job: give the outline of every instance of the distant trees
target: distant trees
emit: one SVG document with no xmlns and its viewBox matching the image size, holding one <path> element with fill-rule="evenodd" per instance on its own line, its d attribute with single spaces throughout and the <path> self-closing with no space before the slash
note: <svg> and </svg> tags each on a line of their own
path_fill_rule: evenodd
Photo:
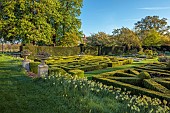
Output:
<svg viewBox="0 0 170 113">
<path fill-rule="evenodd" d="M 146 17 L 141 19 L 141 21 L 139 21 L 136 23 L 135 24 L 135 30 L 139 37 L 142 38 L 144 38 L 142 37 L 146 34 L 145 33 L 153 29 L 157 30 L 155 31 L 157 32 L 161 34 L 161 35 L 165 35 L 165 34 L 169 33 L 170 27 L 170 26 L 167 25 L 167 19 L 165 18 L 160 19 L 159 16 L 146 16 Z"/>
<path fill-rule="evenodd" d="M 12 1 L 1 0 L 0 3 L 0 38 L 2 37 L 7 41 L 8 41 L 12 42 L 17 40 L 24 43 L 39 43 L 48 45 L 52 44 L 56 45 L 60 45 L 63 43 L 59 43 L 63 40 L 62 39 L 66 40 L 65 38 L 72 34 L 76 35 L 80 37 L 82 33 L 79 30 L 81 26 L 81 22 L 78 18 L 81 12 L 80 9 L 82 5 L 83 0 L 30 0 L 17 0 L 19 1 L 11 0 Z"/>
<path fill-rule="evenodd" d="M 111 46 L 115 46 L 115 45 L 119 46 L 123 46 L 127 47 L 127 51 L 128 50 L 134 47 L 140 49 L 142 45 L 143 46 L 155 46 L 166 45 L 170 45 L 170 26 L 167 25 L 167 19 L 165 18 L 160 19 L 159 16 L 146 16 L 146 17 L 141 19 L 141 21 L 137 21 L 139 22 L 135 23 L 135 27 L 134 31 L 124 27 L 118 29 L 114 29 L 112 33 L 114 34 L 112 35 L 110 35 L 103 32 L 99 32 L 95 34 L 93 34 L 87 38 L 88 45 L 96 45 Z"/>
<path fill-rule="evenodd" d="M 155 29 L 152 29 L 147 32 L 146 33 L 145 37 L 143 37 L 142 41 L 143 45 L 148 46 L 160 46 L 162 44 L 160 32 L 159 34 Z"/>
<path fill-rule="evenodd" d="M 170 26 L 167 25 L 167 19 L 165 18 L 160 19 L 159 16 L 146 16 L 146 17 L 141 19 L 141 21 L 139 21 L 136 23 L 135 24 L 135 31 L 137 35 L 138 35 L 142 42 L 142 45 L 147 46 L 159 46 L 163 44 L 163 45 L 168 43 L 170 44 L 168 40 L 170 39 L 170 35 L 168 34 L 170 34 L 169 29 L 170 31 Z"/>
<path fill-rule="evenodd" d="M 87 45 L 92 46 L 100 45 L 105 46 L 111 46 L 115 44 L 113 39 L 114 38 L 104 32 L 99 32 L 95 34 L 90 35 L 92 36 L 87 37 L 87 41 L 88 39 L 87 44 Z"/>
<path fill-rule="evenodd" d="M 138 37 L 135 33 L 136 32 L 134 32 L 131 30 L 127 28 L 121 27 L 123 28 L 118 29 L 114 29 L 113 33 L 112 31 L 114 39 L 117 45 L 122 46 L 126 46 L 128 50 L 132 47 L 135 47 L 140 48 L 141 47 L 141 43 Z"/>
</svg>

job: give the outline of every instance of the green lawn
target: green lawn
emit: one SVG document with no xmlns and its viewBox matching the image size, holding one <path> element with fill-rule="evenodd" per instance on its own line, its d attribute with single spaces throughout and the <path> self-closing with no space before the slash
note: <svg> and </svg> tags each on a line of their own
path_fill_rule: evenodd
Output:
<svg viewBox="0 0 170 113">
<path fill-rule="evenodd" d="M 87 72 L 85 72 L 85 76 L 90 78 L 91 77 L 94 75 L 95 75 L 107 72 L 111 72 L 112 71 L 125 69 L 129 68 L 133 68 L 134 66 L 138 66 L 143 65 L 149 63 L 158 62 L 157 58 L 153 59 L 147 59 L 139 62 L 135 62 L 131 64 L 119 66 L 113 67 L 109 67 L 105 69 L 98 70 Z"/>
<path fill-rule="evenodd" d="M 3 113 L 87 113 L 92 112 L 90 113 L 101 112 L 110 113 L 114 111 L 120 113 L 123 111 L 118 109 L 124 106 L 124 103 L 119 102 L 118 103 L 116 99 L 105 98 L 101 99 L 96 95 L 92 93 L 89 94 L 85 96 L 83 96 L 79 89 L 76 89 L 76 91 L 73 87 L 72 89 L 68 88 L 69 87 L 64 84 L 52 85 L 55 83 L 54 80 L 50 80 L 46 82 L 42 79 L 33 79 L 27 76 L 25 71 L 21 68 L 21 61 L 7 56 L 0 56 L 0 112 Z M 60 80 L 60 82 L 66 82 L 64 80 Z M 67 97 L 63 95 L 67 92 Z M 109 105 L 106 108 L 105 105 Z M 59 83 L 59 82 L 56 82 L 56 84 Z"/>
<path fill-rule="evenodd" d="M 50 76 L 47 78 L 32 78 L 27 76 L 26 72 L 22 69 L 21 64 L 21 59 L 17 59 L 7 56 L 0 55 L 0 113 L 134 113 L 138 111 L 140 113 L 147 113 L 152 111 L 154 113 L 159 110 L 166 111 L 168 112 L 169 107 L 165 106 L 160 103 L 157 103 L 161 100 L 157 99 L 157 100 L 153 99 L 150 101 L 151 97 L 142 96 L 144 97 L 134 95 L 130 95 L 130 93 L 122 91 L 120 88 L 116 88 L 105 86 L 100 83 L 96 83 L 92 81 L 88 81 L 83 79 L 78 80 L 73 78 L 69 79 L 64 76 Z M 144 103 L 143 105 L 139 104 L 143 101 Z M 157 104 L 153 104 L 156 102 Z"/>
</svg>

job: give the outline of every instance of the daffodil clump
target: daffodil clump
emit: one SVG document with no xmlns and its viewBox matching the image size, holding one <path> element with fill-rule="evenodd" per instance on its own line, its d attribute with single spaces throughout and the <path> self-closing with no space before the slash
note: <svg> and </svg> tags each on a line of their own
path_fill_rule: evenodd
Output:
<svg viewBox="0 0 170 113">
<path fill-rule="evenodd" d="M 88 79 L 78 79 L 74 77 L 69 76 L 71 75 L 63 76 L 59 74 L 57 75 L 52 75 L 46 78 L 43 78 L 43 81 L 50 85 L 52 87 L 54 87 L 54 89 L 59 91 L 59 87 L 61 91 L 58 95 L 58 96 L 64 98 L 68 100 L 73 98 L 76 100 L 78 99 L 80 103 L 73 102 L 72 104 L 79 104 L 81 103 L 83 105 L 91 103 L 95 98 L 101 99 L 101 102 L 99 105 L 102 103 L 103 105 L 104 103 L 105 107 L 100 109 L 100 107 L 98 109 L 100 110 L 97 112 L 101 112 L 104 108 L 112 110 L 107 112 L 114 112 L 112 111 L 118 112 L 122 112 L 133 113 L 137 112 L 142 113 L 169 113 L 170 109 L 169 102 L 165 100 L 161 101 L 161 100 L 157 98 L 153 98 L 143 95 L 132 95 L 130 91 L 126 91 L 126 89 L 116 88 L 112 86 L 107 86 L 102 84 L 102 83 L 86 80 Z M 107 102 L 103 101 L 106 97 L 110 102 L 116 101 L 115 102 L 123 104 L 123 109 L 118 109 L 110 107 Z M 93 102 L 91 109 L 86 111 L 96 112 L 94 103 Z M 90 107 L 86 108 L 89 109 L 89 108 Z"/>
</svg>

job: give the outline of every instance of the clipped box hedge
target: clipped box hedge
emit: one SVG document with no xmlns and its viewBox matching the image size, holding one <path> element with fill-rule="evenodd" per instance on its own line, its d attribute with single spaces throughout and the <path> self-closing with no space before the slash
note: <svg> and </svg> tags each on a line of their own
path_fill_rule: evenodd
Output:
<svg viewBox="0 0 170 113">
<path fill-rule="evenodd" d="M 137 85 L 137 86 L 141 84 L 142 84 L 142 80 L 138 78 L 132 77 L 106 77 L 109 79 L 116 80 L 121 82 L 128 83 L 133 85 Z"/>
<path fill-rule="evenodd" d="M 64 69 L 56 67 L 51 67 L 51 69 L 50 67 L 48 71 L 49 75 L 59 75 L 57 74 L 64 75 L 68 73 L 64 70 Z"/>
<path fill-rule="evenodd" d="M 135 77 L 137 75 L 127 73 L 121 72 L 117 72 L 113 75 L 115 76 L 122 77 Z"/>
<path fill-rule="evenodd" d="M 38 74 L 38 65 L 41 63 L 39 62 L 30 62 L 30 71 L 36 74 Z"/>
<path fill-rule="evenodd" d="M 143 82 L 145 87 L 149 89 L 158 91 L 166 94 L 170 94 L 170 90 L 169 90 L 165 87 L 158 83 L 150 79 L 144 79 Z"/>
<path fill-rule="evenodd" d="M 155 81 L 164 86 L 170 90 L 170 81 L 163 80 L 155 79 Z"/>
<path fill-rule="evenodd" d="M 108 67 L 112 67 L 119 66 L 121 64 L 118 62 L 111 62 L 107 63 L 108 65 Z"/>
<path fill-rule="evenodd" d="M 75 70 L 69 70 L 68 73 L 69 73 L 73 76 L 77 76 L 79 78 L 83 78 L 84 76 L 84 71 L 77 69 Z"/>
<path fill-rule="evenodd" d="M 101 78 L 94 76 L 93 75 L 92 80 L 99 82 L 103 82 L 102 83 L 107 85 L 110 86 L 119 87 L 123 89 L 126 88 L 126 89 L 131 91 L 132 94 L 136 94 L 147 95 L 151 97 L 158 98 L 162 99 L 162 100 L 164 99 L 168 101 L 170 101 L 170 95 L 168 94 L 166 94 L 159 92 L 144 88 L 137 86 L 136 86 L 129 84 L 114 80 L 113 80 L 106 78 Z"/>
<path fill-rule="evenodd" d="M 124 71 L 126 73 L 137 75 L 139 74 L 139 72 L 133 69 L 129 69 Z"/>
</svg>

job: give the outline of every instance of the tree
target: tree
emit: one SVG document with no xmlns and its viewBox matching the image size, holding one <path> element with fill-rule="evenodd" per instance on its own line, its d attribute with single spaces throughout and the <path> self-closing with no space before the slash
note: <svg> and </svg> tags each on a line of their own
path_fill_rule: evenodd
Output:
<svg viewBox="0 0 170 113">
<path fill-rule="evenodd" d="M 60 2 L 61 8 L 60 6 L 59 11 L 62 16 L 62 21 L 61 19 L 60 24 L 56 24 L 56 31 L 57 29 L 56 34 L 57 34 L 56 37 L 59 42 L 59 44 L 63 44 L 61 43 L 60 43 L 63 39 L 64 41 L 67 36 L 68 38 L 68 34 L 72 33 L 72 35 L 78 34 L 77 35 L 77 36 L 82 37 L 82 33 L 83 32 L 79 31 L 81 27 L 81 21 L 78 17 L 80 16 L 81 12 L 81 10 L 80 10 L 82 7 L 83 0 L 59 0 Z"/>
<path fill-rule="evenodd" d="M 114 42 L 112 37 L 107 34 L 103 32 L 99 32 L 95 34 L 91 34 L 91 36 L 87 37 L 87 45 L 94 46 L 99 45 L 106 46 L 110 46 L 114 45 Z"/>
<path fill-rule="evenodd" d="M 73 33 L 72 35 L 76 35 L 80 37 L 81 33 L 79 30 L 81 26 L 81 22 L 79 18 L 77 17 L 81 15 L 80 9 L 82 6 L 82 0 L 29 0 L 13 0 L 9 1 L 5 0 L 1 0 L 0 3 L 0 38 L 3 37 L 6 41 L 10 41 L 10 42 L 18 40 L 24 43 L 32 43 L 30 42 L 49 45 L 54 44 L 55 46 L 56 42 L 58 42 L 62 41 L 62 37 L 65 40 L 64 38 L 68 37 L 68 34 Z M 71 38 L 77 38 L 75 37 L 71 36 L 73 37 Z M 63 43 L 58 43 L 61 44 Z"/>
<path fill-rule="evenodd" d="M 162 34 L 160 35 L 166 34 L 170 31 L 168 31 L 170 28 L 170 26 L 167 25 L 167 19 L 165 18 L 159 19 L 159 16 L 146 16 L 146 17 L 141 19 L 141 21 L 139 21 L 136 23 L 135 24 L 135 29 L 136 33 L 140 36 L 141 39 L 145 34 L 146 32 L 152 29 L 155 29 L 158 33 Z"/>
<path fill-rule="evenodd" d="M 69 47 L 78 46 L 79 44 L 80 41 L 81 43 L 81 39 L 77 34 L 73 33 L 69 32 L 71 33 L 66 33 L 64 37 L 61 39 L 59 44 L 60 46 Z"/>
<path fill-rule="evenodd" d="M 145 36 L 142 40 L 143 45 L 146 46 L 160 46 L 162 44 L 161 37 L 161 35 L 154 29 L 152 29 L 148 31 Z"/>
<path fill-rule="evenodd" d="M 128 51 L 131 47 L 135 47 L 140 48 L 141 46 L 140 40 L 139 39 L 135 33 L 131 30 L 127 28 L 121 27 L 123 28 L 118 29 L 114 29 L 113 33 L 112 31 L 113 35 L 113 36 L 117 45 L 120 46 L 127 46 Z"/>
<path fill-rule="evenodd" d="M 8 41 L 18 40 L 24 42 L 38 41 L 42 41 L 47 44 L 48 42 L 48 44 L 52 43 L 51 39 L 52 35 L 55 31 L 54 27 L 53 29 L 50 22 L 51 19 L 57 20 L 58 18 L 59 13 L 56 9 L 60 8 L 59 7 L 59 2 L 56 1 L 58 0 L 31 0 L 33 1 L 27 0 L 15 0 L 9 1 L 3 0 L 1 1 L 2 7 L 1 5 L 2 9 L 0 10 L 1 22 L 2 24 L 0 28 L 1 36 L 2 36 Z"/>
<path fill-rule="evenodd" d="M 166 45 L 170 46 L 170 37 L 169 37 L 166 35 L 162 35 L 161 37 L 161 41 L 162 45 Z"/>
</svg>

